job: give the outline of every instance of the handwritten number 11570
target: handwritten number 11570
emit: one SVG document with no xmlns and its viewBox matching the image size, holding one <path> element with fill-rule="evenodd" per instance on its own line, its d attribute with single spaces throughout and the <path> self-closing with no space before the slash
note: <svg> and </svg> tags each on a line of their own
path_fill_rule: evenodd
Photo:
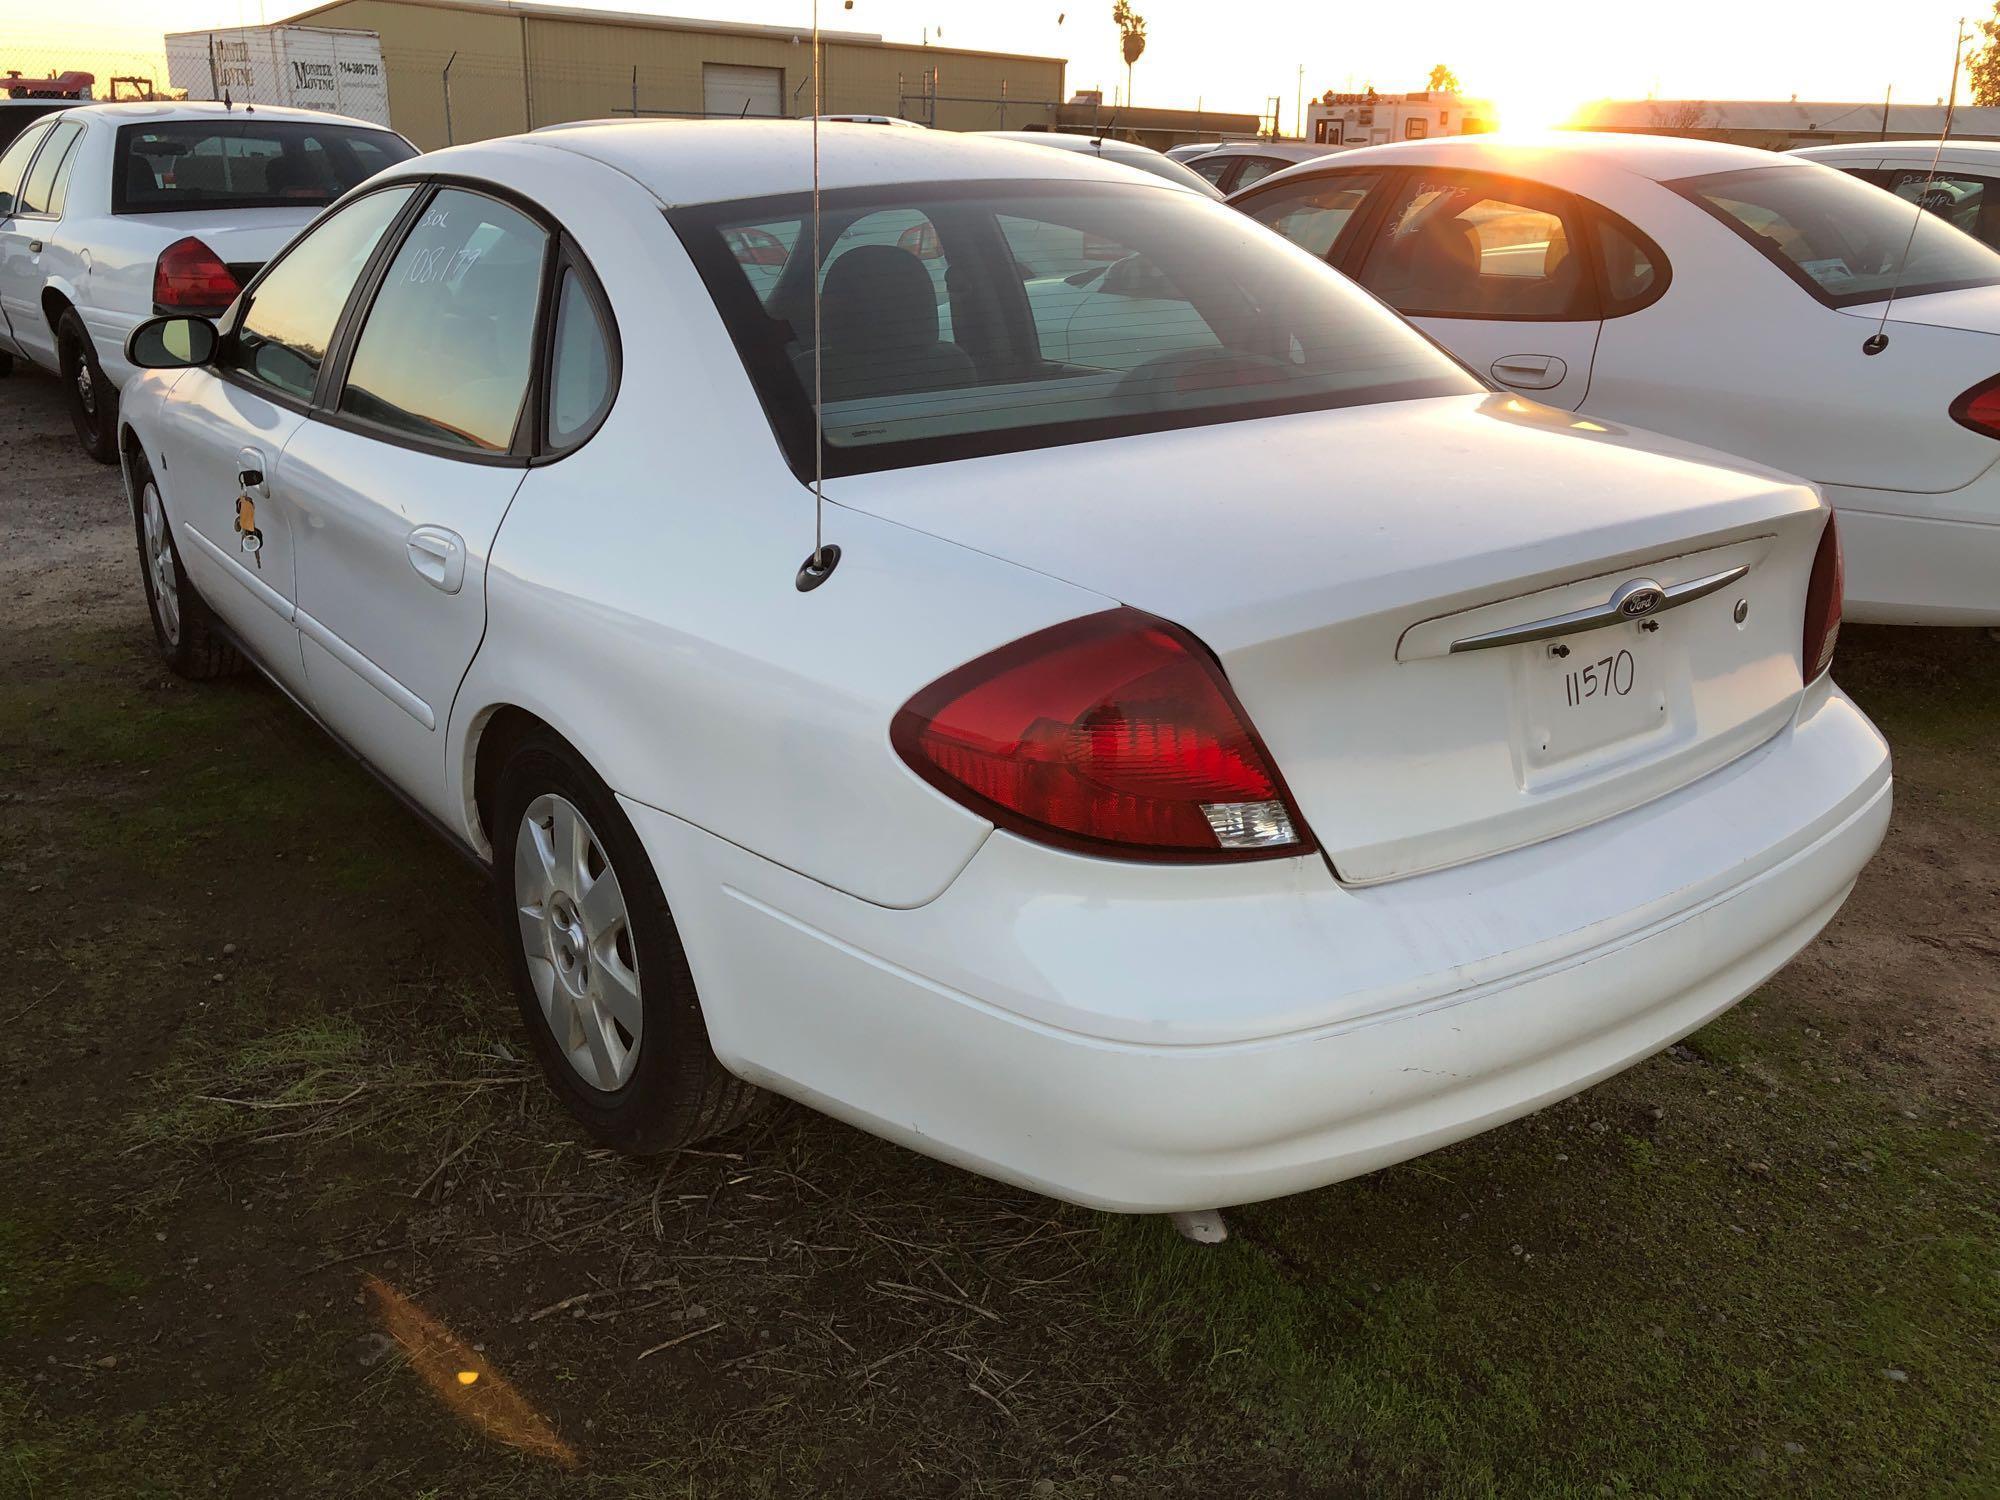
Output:
<svg viewBox="0 0 2000 1500">
<path fill-rule="evenodd" d="M 1636 661 L 1629 649 L 1621 649 L 1614 654 L 1565 673 L 1564 682 L 1567 705 L 1574 707 L 1594 698 L 1629 695 L 1633 688 L 1636 671 Z"/>
</svg>

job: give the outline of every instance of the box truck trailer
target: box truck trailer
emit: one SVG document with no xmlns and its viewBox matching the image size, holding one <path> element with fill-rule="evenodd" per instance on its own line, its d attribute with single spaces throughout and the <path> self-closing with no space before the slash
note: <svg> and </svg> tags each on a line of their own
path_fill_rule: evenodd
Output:
<svg viewBox="0 0 2000 1500">
<path fill-rule="evenodd" d="M 172 33 L 164 38 L 171 86 L 193 99 L 216 99 L 318 109 L 390 126 L 388 89 L 378 33 L 362 30 L 277 25 Z"/>
</svg>

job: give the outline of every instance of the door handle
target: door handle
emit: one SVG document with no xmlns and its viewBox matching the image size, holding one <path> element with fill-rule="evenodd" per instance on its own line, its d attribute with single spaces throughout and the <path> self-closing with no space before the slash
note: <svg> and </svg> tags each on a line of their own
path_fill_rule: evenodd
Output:
<svg viewBox="0 0 2000 1500">
<path fill-rule="evenodd" d="M 38 240 L 29 240 L 29 248 L 31 253 L 38 254 L 42 252 L 44 248 L 44 241 Z"/>
<path fill-rule="evenodd" d="M 237 456 L 237 482 L 244 493 L 260 498 L 269 498 L 266 457 L 257 447 L 247 446 L 240 450 Z"/>
<path fill-rule="evenodd" d="M 467 551 L 460 536 L 442 527 L 424 526 L 411 532 L 407 540 L 407 551 L 412 567 L 426 582 L 448 594 L 456 595 L 463 586 Z"/>
<path fill-rule="evenodd" d="M 1502 383 L 1519 389 L 1536 390 L 1549 389 L 1558 385 L 1567 377 L 1567 365 L 1560 357 L 1543 354 L 1517 354 L 1503 356 L 1493 362 L 1490 368 L 1494 378 Z"/>
</svg>

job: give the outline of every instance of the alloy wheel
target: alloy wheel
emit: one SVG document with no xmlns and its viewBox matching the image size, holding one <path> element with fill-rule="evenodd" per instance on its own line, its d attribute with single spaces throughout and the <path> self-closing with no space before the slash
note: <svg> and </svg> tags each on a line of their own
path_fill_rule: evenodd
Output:
<svg viewBox="0 0 2000 1500">
<path fill-rule="evenodd" d="M 557 794 L 536 796 L 524 814 L 515 841 L 515 895 L 521 940 L 533 988 L 556 1044 L 577 1078 L 593 1089 L 610 1093 L 627 1083 L 637 1064 L 643 1026 L 640 981 L 626 901 L 604 847 L 577 806 Z"/>
<path fill-rule="evenodd" d="M 152 586 L 156 618 L 169 648 L 179 646 L 181 622 L 176 570 L 167 521 L 156 485 L 149 479 L 142 490 L 142 523 L 145 563 Z"/>
</svg>

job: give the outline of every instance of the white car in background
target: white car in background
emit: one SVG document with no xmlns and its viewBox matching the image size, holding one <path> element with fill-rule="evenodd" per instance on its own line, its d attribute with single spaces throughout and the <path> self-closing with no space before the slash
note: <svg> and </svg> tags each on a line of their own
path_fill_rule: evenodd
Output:
<svg viewBox="0 0 2000 1500">
<path fill-rule="evenodd" d="M 1739 146 L 1638 135 L 1566 132 L 1539 139 L 1472 136 L 1362 148 L 1276 175 L 1231 200 L 1233 205 L 1346 272 L 1395 307 L 1487 379 L 1602 424 L 1648 428 L 1816 481 L 1840 512 L 1848 563 L 1848 618 L 1876 623 L 2000 625 L 2000 254 L 1911 205 L 1825 166 Z"/>
<path fill-rule="evenodd" d="M 51 115 L 24 130 L 0 155 L 0 355 L 21 356 L 62 376 L 78 438 L 92 458 L 114 462 L 117 390 L 130 374 L 122 349 L 134 326 L 153 315 L 176 311 L 220 313 L 250 277 L 328 204 L 378 170 L 417 154 L 400 135 L 369 123 L 307 110 L 213 104 L 124 103 L 80 106 Z"/>
<path fill-rule="evenodd" d="M 1312 161 L 1357 148 L 1299 141 L 1260 141 L 1227 142 L 1184 162 L 1189 169 L 1210 181 L 1225 195 L 1244 189 L 1273 174 L 1304 162 Z"/>
<path fill-rule="evenodd" d="M 1211 198 L 1219 199 L 1223 196 L 1211 183 L 1163 153 L 1144 145 L 1108 136 L 1096 136 L 1053 131 L 987 131 L 978 133 L 982 138 L 1015 141 L 1039 147 L 1073 152 L 1130 167 Z"/>
<path fill-rule="evenodd" d="M 1786 154 L 1831 166 L 1921 204 L 1988 245 L 2000 248 L 2000 142 L 1977 140 L 1864 142 L 1797 148 Z"/>
<path fill-rule="evenodd" d="M 595 1136 L 627 1151 L 661 1151 L 739 1120 L 761 1084 L 932 1155 L 1067 1199 L 1121 1210 L 1193 1210 L 1270 1197 L 1374 1169 L 1517 1117 L 1661 1049 L 1754 989 L 1830 919 L 1884 832 L 1892 797 L 1886 745 L 1828 674 L 1839 618 L 1839 540 L 1810 488 L 1767 472 L 1693 463 L 1491 391 L 1347 281 L 1214 203 L 1092 159 L 930 131 L 822 129 L 822 232 L 814 236 L 808 129 L 796 123 L 621 123 L 467 145 L 393 167 L 337 205 L 248 287 L 220 323 L 165 317 L 138 328 L 120 435 L 148 604 L 167 663 L 192 678 L 228 670 L 240 650 L 494 876 L 496 918 L 534 1047 L 555 1090 Z M 1116 245 L 1182 295 L 1141 354 L 1038 335 L 1012 247 L 1056 228 Z M 747 275 L 748 230 L 793 248 L 768 282 Z M 904 239 L 934 236 L 942 281 Z M 825 474 L 822 552 L 810 485 Z"/>
</svg>

